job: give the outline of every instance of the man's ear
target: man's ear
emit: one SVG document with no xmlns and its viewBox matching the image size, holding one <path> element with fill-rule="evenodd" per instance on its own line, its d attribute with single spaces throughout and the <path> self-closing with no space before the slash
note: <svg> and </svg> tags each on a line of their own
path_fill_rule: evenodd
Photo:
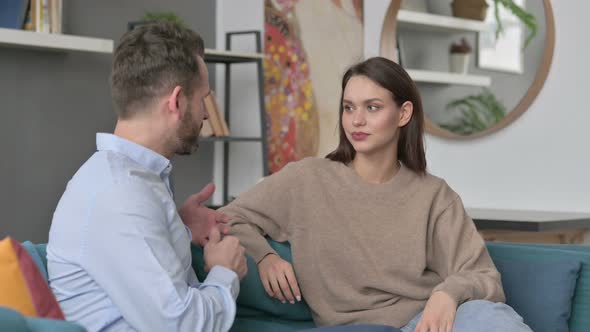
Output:
<svg viewBox="0 0 590 332">
<path fill-rule="evenodd" d="M 413 114 L 413 104 L 411 101 L 407 101 L 402 104 L 402 105 L 400 109 L 400 116 L 398 124 L 398 127 L 402 127 L 406 125 L 411 119 Z"/>
<path fill-rule="evenodd" d="M 182 89 L 182 87 L 178 86 L 176 86 L 168 97 L 167 103 L 168 109 L 169 111 L 174 112 L 178 112 L 180 109 L 180 101 L 181 103 L 180 97 Z"/>
</svg>

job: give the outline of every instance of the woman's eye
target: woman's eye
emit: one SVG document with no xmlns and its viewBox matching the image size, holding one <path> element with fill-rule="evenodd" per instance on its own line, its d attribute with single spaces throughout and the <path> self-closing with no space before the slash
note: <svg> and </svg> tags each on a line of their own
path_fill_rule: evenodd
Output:
<svg viewBox="0 0 590 332">
<path fill-rule="evenodd" d="M 343 105 L 343 110 L 348 112 L 351 111 L 352 111 L 352 107 L 349 105 Z"/>
<path fill-rule="evenodd" d="M 380 109 L 380 106 L 374 105 L 369 105 L 368 108 L 369 111 L 376 111 Z"/>
</svg>

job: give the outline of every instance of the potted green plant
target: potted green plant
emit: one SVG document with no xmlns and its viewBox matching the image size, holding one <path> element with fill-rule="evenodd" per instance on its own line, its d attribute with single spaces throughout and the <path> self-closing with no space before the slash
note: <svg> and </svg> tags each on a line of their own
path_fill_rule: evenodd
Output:
<svg viewBox="0 0 590 332">
<path fill-rule="evenodd" d="M 146 23 L 151 22 L 171 22 L 179 24 L 181 26 L 186 27 L 185 22 L 178 16 L 172 12 L 146 12 L 142 18 L 138 21 L 128 22 L 128 30 L 132 30 L 133 28 Z"/>
<path fill-rule="evenodd" d="M 489 6 L 487 0 L 453 0 L 451 5 L 450 0 L 429 0 L 428 6 L 429 11 L 441 15 L 450 15 L 452 7 L 452 16 L 484 21 L 486 17 Z M 524 44 L 525 48 L 538 32 L 538 24 L 535 16 L 528 12 L 522 7 L 518 5 L 512 0 L 491 0 L 493 4 L 496 23 L 497 27 L 496 34 L 498 37 L 503 31 L 503 26 L 499 14 L 500 6 L 504 7 L 517 17 L 527 28 L 529 32 Z"/>
<path fill-rule="evenodd" d="M 490 127 L 500 121 L 506 115 L 506 108 L 489 89 L 483 89 L 482 93 L 475 95 L 471 95 L 449 102 L 446 107 L 446 111 L 456 113 L 452 121 L 445 123 L 439 123 L 439 126 L 451 132 L 462 135 L 468 135 L 482 131 Z"/>
<path fill-rule="evenodd" d="M 171 22 L 179 24 L 181 26 L 186 27 L 186 25 L 182 19 L 174 13 L 172 12 L 146 12 L 142 18 L 142 21 L 148 21 L 152 22 L 157 21 L 167 22 Z"/>
<path fill-rule="evenodd" d="M 450 47 L 450 71 L 454 73 L 466 74 L 468 69 L 472 49 L 470 45 L 464 37 L 459 43 L 452 43 Z"/>
</svg>

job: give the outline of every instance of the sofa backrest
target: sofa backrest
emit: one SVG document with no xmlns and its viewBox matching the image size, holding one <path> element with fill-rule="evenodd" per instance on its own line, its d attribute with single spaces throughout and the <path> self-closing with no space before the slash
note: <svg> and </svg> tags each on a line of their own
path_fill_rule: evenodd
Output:
<svg viewBox="0 0 590 332">
<path fill-rule="evenodd" d="M 515 262 L 556 262 L 570 260 L 576 260 L 581 262 L 581 266 L 575 286 L 572 302 L 571 313 L 569 320 L 569 326 L 570 332 L 581 332 L 590 331 L 590 296 L 590 246 L 575 245 L 537 244 L 503 243 L 488 243 L 488 249 L 493 260 L 507 260 Z M 553 285 L 547 285 L 547 290 L 543 289 L 538 290 L 546 296 L 550 296 L 548 292 Z"/>
</svg>

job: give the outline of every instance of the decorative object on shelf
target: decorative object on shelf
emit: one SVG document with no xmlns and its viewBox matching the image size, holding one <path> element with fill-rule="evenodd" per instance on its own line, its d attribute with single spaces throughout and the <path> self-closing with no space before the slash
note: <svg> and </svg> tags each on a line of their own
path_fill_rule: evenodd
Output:
<svg viewBox="0 0 590 332">
<path fill-rule="evenodd" d="M 37 32 L 61 34 L 62 30 L 63 2 L 62 0 L 32 0 L 28 1 L 23 1 L 28 5 L 23 28 L 24 30 Z M 15 0 L 3 0 L 11 2 Z"/>
<path fill-rule="evenodd" d="M 483 21 L 486 17 L 487 10 L 489 6 L 485 0 L 454 0 L 451 5 L 452 9 L 453 16 L 458 17 L 476 20 Z"/>
<path fill-rule="evenodd" d="M 21 29 L 24 27 L 25 21 L 27 15 L 29 0 L 2 0 L 0 3 L 0 28 Z"/>
<path fill-rule="evenodd" d="M 471 57 L 472 48 L 471 47 L 465 38 L 462 38 L 460 43 L 452 43 L 450 47 L 450 71 L 454 73 L 466 74 L 468 69 L 470 57 Z"/>
<path fill-rule="evenodd" d="M 199 135 L 200 137 L 205 138 L 214 136 L 214 131 L 210 122 L 210 120 L 205 120 L 202 122 L 202 126 Z"/>
<path fill-rule="evenodd" d="M 426 2 L 426 0 L 405 0 L 407 1 L 402 1 L 401 8 L 401 9 L 419 12 L 428 12 L 428 6 Z"/>
<path fill-rule="evenodd" d="M 457 134 L 464 135 L 468 135 L 482 131 L 494 125 L 504 118 L 506 111 L 505 107 L 489 89 L 483 89 L 481 93 L 476 95 L 469 95 L 463 98 L 454 100 L 448 103 L 446 107 L 447 111 L 458 113 L 452 122 L 438 124 L 443 128 Z"/>
<path fill-rule="evenodd" d="M 523 59 L 522 64 L 522 75 L 509 75 L 492 71 L 479 71 L 478 75 L 460 75 L 436 70 L 447 65 L 438 56 L 425 57 L 421 67 L 413 67 L 411 63 L 406 65 L 409 74 L 417 83 L 421 92 L 425 114 L 425 128 L 428 133 L 445 138 L 460 139 L 473 139 L 491 134 L 511 124 L 527 110 L 541 90 L 550 70 L 555 43 L 555 25 L 550 0 L 528 1 L 526 11 L 536 18 L 538 26 L 538 32 L 527 48 L 523 49 L 522 37 L 520 45 L 515 48 Z M 463 32 L 463 36 L 472 46 L 477 40 L 477 33 L 490 33 L 490 38 L 495 39 L 495 28 L 487 23 L 479 21 L 421 13 L 417 13 L 399 10 L 401 0 L 391 0 L 387 9 L 381 32 L 380 55 L 391 59 L 395 58 L 396 36 L 401 39 L 410 34 L 412 38 L 406 38 L 404 48 L 409 57 L 408 61 L 412 62 L 416 54 L 433 54 L 442 48 L 447 48 L 450 43 L 453 33 Z M 438 124 L 453 124 L 456 117 L 462 113 L 445 111 L 444 105 L 463 96 L 476 95 L 473 86 L 489 87 L 490 91 L 505 107 L 506 113 L 500 120 L 489 126 L 480 126 L 470 134 L 461 133 L 444 128 Z M 438 1 L 449 4 L 451 0 L 435 0 L 428 3 L 429 8 Z M 499 2 L 500 9 L 507 12 L 506 8 Z M 509 26 L 504 24 L 505 32 L 501 36 L 507 33 Z M 494 20 L 492 8 L 487 15 L 492 15 L 491 19 Z M 496 61 L 502 60 L 498 54 Z M 398 25 L 404 28 L 398 31 Z"/>
<path fill-rule="evenodd" d="M 222 137 L 226 136 L 230 136 L 228 126 L 223 113 L 219 107 L 217 100 L 213 91 L 205 97 L 204 101 L 204 105 L 208 113 L 209 117 L 207 121 L 207 125 L 210 126 L 212 132 L 208 136 L 209 132 L 209 127 L 208 129 L 204 124 L 203 128 L 205 129 L 201 136 L 205 137 L 210 136 Z"/>
</svg>

